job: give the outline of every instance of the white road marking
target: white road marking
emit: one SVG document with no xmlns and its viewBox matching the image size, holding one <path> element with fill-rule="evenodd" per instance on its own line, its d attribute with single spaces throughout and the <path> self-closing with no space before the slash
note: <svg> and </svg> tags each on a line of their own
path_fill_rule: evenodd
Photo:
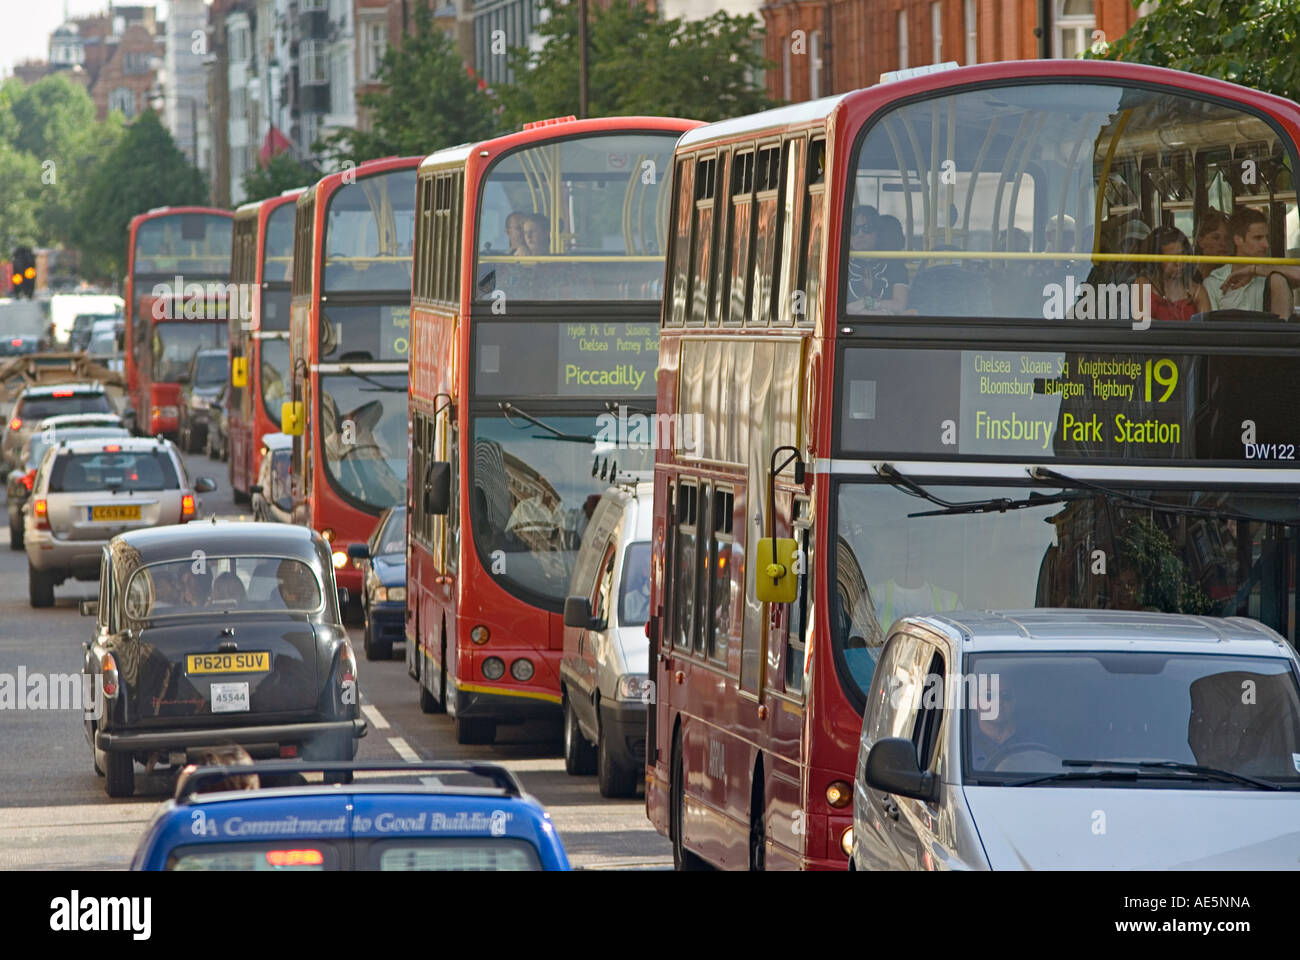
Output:
<svg viewBox="0 0 1300 960">
<path fill-rule="evenodd" d="M 377 707 L 369 704 L 363 704 L 361 708 L 363 713 L 373 726 L 376 729 L 382 730 L 391 728 L 389 724 L 380 712 Z"/>
<path fill-rule="evenodd" d="M 389 737 L 388 741 L 393 750 L 404 760 L 408 762 L 417 762 L 421 759 L 414 749 L 401 737 Z"/>
</svg>

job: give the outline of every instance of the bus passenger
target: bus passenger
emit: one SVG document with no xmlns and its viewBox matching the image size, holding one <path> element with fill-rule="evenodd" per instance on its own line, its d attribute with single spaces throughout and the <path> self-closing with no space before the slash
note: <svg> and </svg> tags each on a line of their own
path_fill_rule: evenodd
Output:
<svg viewBox="0 0 1300 960">
<path fill-rule="evenodd" d="M 861 296 L 855 300 L 851 298 L 847 311 L 852 314 L 900 314 L 907 308 L 909 278 L 906 266 L 901 259 L 884 258 L 877 260 L 864 260 L 862 270 Z M 865 245 L 854 249 L 890 251 L 904 250 L 905 242 L 901 223 L 896 217 L 881 214 L 869 227 L 871 231 L 860 238 Z"/>
<path fill-rule="evenodd" d="M 1152 319 L 1162 322 L 1191 320 L 1192 315 L 1210 310 L 1208 298 L 1190 263 L 1171 260 L 1163 262 L 1145 262 L 1139 265 L 1140 272 L 1136 282 L 1142 284 L 1150 284 L 1152 288 L 1151 305 Z M 1147 254 L 1171 257 L 1191 255 L 1191 244 L 1185 234 L 1175 227 L 1160 227 L 1150 235 L 1144 250 Z"/>
<path fill-rule="evenodd" d="M 507 236 L 507 247 L 511 255 L 521 256 L 526 254 L 523 235 L 523 223 L 528 214 L 524 211 L 516 211 L 510 213 L 505 220 L 505 228 Z"/>
<path fill-rule="evenodd" d="M 1225 214 L 1214 208 L 1210 208 L 1202 218 L 1196 236 L 1196 251 L 1198 255 L 1206 256 L 1225 257 L 1231 255 L 1227 227 L 1228 219 Z M 1221 263 L 1198 263 L 1196 267 L 1199 282 L 1203 283 L 1210 273 L 1222 265 Z"/>
<path fill-rule="evenodd" d="M 1222 288 L 1235 267 L 1229 264 L 1218 268 L 1206 278 L 1205 287 L 1212 310 L 1237 310 L 1271 313 L 1283 320 L 1289 319 L 1293 309 L 1293 298 L 1286 276 L 1279 272 L 1258 264 L 1252 265 L 1252 276 L 1246 283 L 1235 288 Z M 1251 258 L 1269 257 L 1269 228 L 1267 215 L 1248 207 L 1241 207 L 1229 218 L 1228 231 L 1232 239 L 1236 256 Z"/>
<path fill-rule="evenodd" d="M 526 215 L 521 222 L 522 246 L 517 255 L 532 257 L 549 255 L 550 225 L 549 219 L 543 214 L 535 213 Z"/>
</svg>

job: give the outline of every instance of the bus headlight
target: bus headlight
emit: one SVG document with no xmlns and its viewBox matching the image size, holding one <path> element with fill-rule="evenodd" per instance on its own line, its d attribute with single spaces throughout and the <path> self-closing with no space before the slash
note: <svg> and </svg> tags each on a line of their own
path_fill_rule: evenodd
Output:
<svg viewBox="0 0 1300 960">
<path fill-rule="evenodd" d="M 342 569 L 348 562 L 348 557 L 346 553 L 342 551 L 334 551 L 331 558 L 333 567 L 336 569 Z"/>
<path fill-rule="evenodd" d="M 470 638 L 472 642 L 478 645 L 483 645 L 487 643 L 490 638 L 490 631 L 485 625 L 476 625 L 470 632 Z"/>
<path fill-rule="evenodd" d="M 840 779 L 831 783 L 826 790 L 826 801 L 832 808 L 841 809 L 848 806 L 852 799 L 852 790 L 848 784 Z"/>
<path fill-rule="evenodd" d="M 493 656 L 486 659 L 482 662 L 481 670 L 485 678 L 495 681 L 501 679 L 505 672 L 505 663 L 501 658 Z"/>
<path fill-rule="evenodd" d="M 852 857 L 853 845 L 853 828 L 850 826 L 843 831 L 840 840 L 840 846 L 843 853 L 848 857 Z"/>
<path fill-rule="evenodd" d="M 531 661 L 525 658 L 520 658 L 513 661 L 510 668 L 511 675 L 516 680 L 522 682 L 526 682 L 534 676 L 535 669 Z"/>
</svg>

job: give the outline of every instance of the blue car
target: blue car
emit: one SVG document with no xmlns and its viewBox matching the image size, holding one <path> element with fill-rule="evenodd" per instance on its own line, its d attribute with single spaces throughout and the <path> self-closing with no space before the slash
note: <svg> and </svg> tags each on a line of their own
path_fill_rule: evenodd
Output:
<svg viewBox="0 0 1300 960">
<path fill-rule="evenodd" d="M 500 764 L 472 762 L 414 763 L 410 764 L 276 761 L 246 765 L 204 766 L 179 780 L 176 797 L 162 805 L 149 824 L 133 858 L 132 870 L 296 870 L 497 871 L 570 869 L 566 853 L 548 814 Z M 363 775 L 347 786 L 304 782 L 301 774 Z M 298 780 L 297 785 L 245 788 L 250 773 L 265 783 L 268 778 Z M 234 785 L 221 792 L 204 792 Z"/>
<path fill-rule="evenodd" d="M 363 585 L 361 603 L 365 621 L 364 649 L 367 660 L 386 660 L 392 658 L 392 643 L 405 641 L 406 581 L 406 506 L 397 504 L 382 514 L 368 543 L 349 545 L 348 554 L 361 571 Z"/>
</svg>

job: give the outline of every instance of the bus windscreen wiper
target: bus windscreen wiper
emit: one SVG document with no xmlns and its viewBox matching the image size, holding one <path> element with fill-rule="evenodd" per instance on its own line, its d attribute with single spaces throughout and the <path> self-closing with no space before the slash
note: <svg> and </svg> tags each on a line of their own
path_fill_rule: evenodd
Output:
<svg viewBox="0 0 1300 960">
<path fill-rule="evenodd" d="M 511 414 L 517 415 L 539 427 L 547 431 L 553 439 L 593 444 L 597 442 L 595 437 L 586 435 L 567 434 L 548 424 L 542 420 L 527 413 L 508 401 L 504 401 L 497 403 L 507 421 L 512 423 Z M 550 439 L 540 436 L 536 439 Z"/>
<path fill-rule="evenodd" d="M 1094 492 L 1112 499 L 1118 500 L 1153 511 L 1261 524 L 1293 524 L 1300 520 L 1300 515 L 1289 517 L 1262 517 L 1207 507 L 1161 503 L 1124 490 L 1064 475 L 1045 467 L 1038 466 L 1030 468 L 1029 475 L 1036 480 L 1051 482 L 1056 485 Z"/>
<path fill-rule="evenodd" d="M 891 464 L 883 463 L 877 467 L 877 473 L 890 480 L 893 486 L 939 506 L 939 510 L 917 512 L 908 514 L 908 518 L 976 513 L 1003 513 L 1007 511 L 1056 503 L 1077 499 L 1077 495 L 1073 493 L 1047 495 L 1032 491 L 1026 499 L 1015 499 L 1000 497 L 971 501 L 948 501 L 934 494 L 898 471 Z"/>
</svg>

